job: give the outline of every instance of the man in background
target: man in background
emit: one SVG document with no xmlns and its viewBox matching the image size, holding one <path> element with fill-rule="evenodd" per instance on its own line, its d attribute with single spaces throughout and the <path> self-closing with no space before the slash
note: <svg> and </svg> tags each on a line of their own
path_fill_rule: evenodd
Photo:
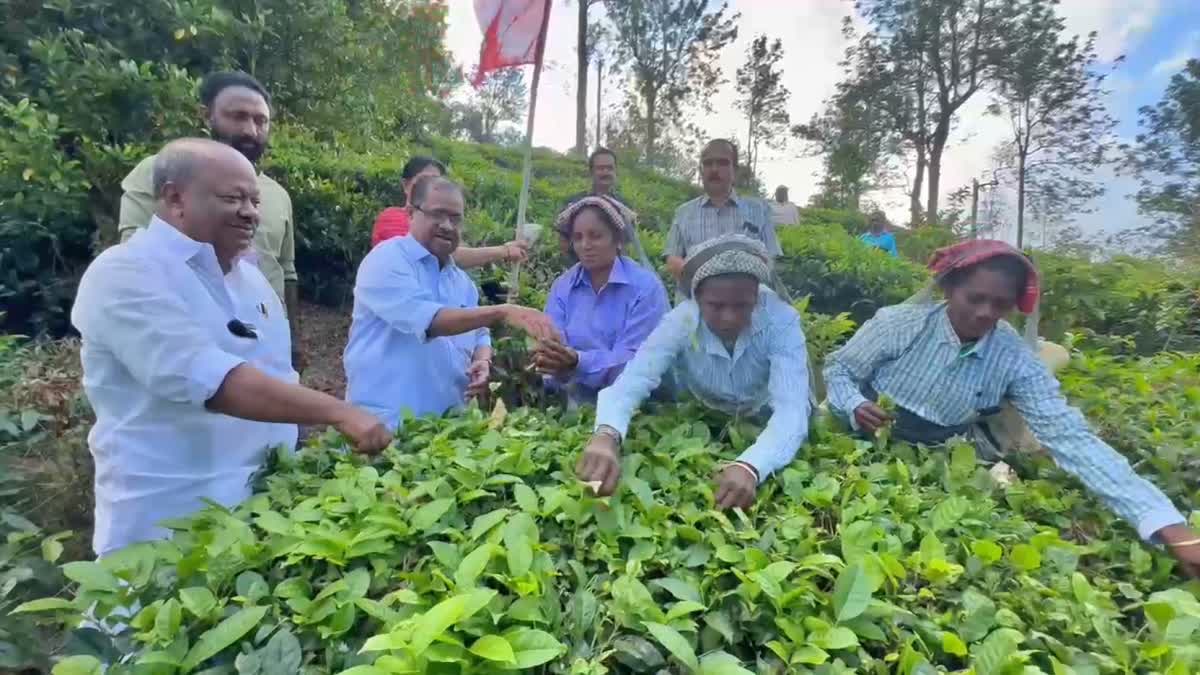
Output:
<svg viewBox="0 0 1200 675">
<path fill-rule="evenodd" d="M 789 192 L 787 187 L 780 185 L 775 192 L 775 200 L 769 203 L 771 209 L 772 221 L 776 228 L 784 226 L 795 225 L 799 223 L 799 211 L 797 205 L 789 201 Z"/>
<path fill-rule="evenodd" d="M 260 197 L 258 226 L 254 234 L 253 247 L 245 253 L 259 268 L 284 304 L 291 334 L 292 362 L 299 371 L 305 367 L 305 359 L 299 341 L 299 303 L 298 278 L 295 266 L 295 227 L 290 196 L 281 185 L 258 170 L 257 178 Z M 217 72 L 206 77 L 201 84 L 199 94 L 203 116 L 213 139 L 234 148 L 256 167 L 267 149 L 271 121 L 270 96 L 256 79 L 243 72 Z M 155 157 L 151 155 L 140 163 L 123 179 L 118 231 L 122 242 L 127 241 L 136 230 L 147 227 L 154 212 L 156 196 L 153 187 L 153 169 Z"/>
<path fill-rule="evenodd" d="M 894 235 L 888 231 L 888 221 L 886 215 L 881 211 L 875 211 L 869 218 L 868 223 L 869 231 L 863 234 L 859 238 L 868 245 L 882 250 L 892 257 L 898 257 L 898 252 Z"/>
<path fill-rule="evenodd" d="M 185 139 L 170 143 L 157 154 L 151 168 L 152 189 L 159 199 L 155 215 L 126 242 L 107 249 L 90 265 L 81 279 L 70 320 L 80 334 L 84 390 L 97 418 L 87 440 L 96 465 L 94 550 L 100 558 L 132 544 L 170 536 L 159 523 L 201 510 L 207 499 L 231 508 L 251 495 L 249 480 L 276 446 L 295 447 L 298 425 L 334 425 L 362 452 L 375 453 L 392 439 L 380 420 L 327 394 L 301 387 L 291 362 L 289 332 L 281 302 L 259 269 L 241 255 L 253 238 L 260 200 L 257 173 L 248 160 L 229 146 L 206 139 Z"/>
<path fill-rule="evenodd" d="M 668 269 L 678 282 L 681 278 L 684 261 L 697 246 L 711 239 L 728 234 L 743 234 L 760 241 L 765 245 L 770 256 L 777 257 L 781 254 L 769 207 L 764 199 L 739 196 L 734 189 L 734 179 L 738 162 L 737 147 L 728 139 L 713 139 L 703 147 L 699 167 L 705 194 L 683 204 L 677 208 L 668 236 L 665 251 Z M 681 286 L 676 294 L 680 299 L 685 295 Z"/>
<path fill-rule="evenodd" d="M 625 199 L 616 193 L 617 169 L 616 157 L 614 152 L 604 147 L 598 147 L 588 156 L 588 167 L 592 182 L 591 190 L 577 193 L 567 199 L 560 212 L 572 204 L 587 196 L 604 196 L 628 207 Z M 560 252 L 567 258 L 570 241 L 560 232 Z"/>
</svg>

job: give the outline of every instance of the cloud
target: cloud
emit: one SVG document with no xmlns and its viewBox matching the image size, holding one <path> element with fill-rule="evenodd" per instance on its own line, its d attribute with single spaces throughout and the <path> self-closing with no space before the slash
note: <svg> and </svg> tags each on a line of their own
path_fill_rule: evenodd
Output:
<svg viewBox="0 0 1200 675">
<path fill-rule="evenodd" d="M 1132 50 L 1149 31 L 1162 10 L 1162 0 L 1063 0 L 1058 9 L 1059 14 L 1064 18 L 1068 31 L 1081 35 L 1086 35 L 1093 31 L 1097 32 L 1097 51 L 1102 60 L 1111 61 Z"/>
<path fill-rule="evenodd" d="M 1151 71 L 1151 76 L 1157 78 L 1169 76 L 1181 71 L 1188 61 L 1200 55 L 1200 31 L 1192 31 L 1182 40 L 1179 48 L 1170 56 L 1156 63 Z"/>
</svg>

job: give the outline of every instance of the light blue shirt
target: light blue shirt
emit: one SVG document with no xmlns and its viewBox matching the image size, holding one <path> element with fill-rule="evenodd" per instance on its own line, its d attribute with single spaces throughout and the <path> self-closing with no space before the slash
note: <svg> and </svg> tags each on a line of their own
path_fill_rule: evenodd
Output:
<svg viewBox="0 0 1200 675">
<path fill-rule="evenodd" d="M 624 437 L 635 409 L 649 396 L 670 370 L 676 382 L 710 407 L 732 414 L 756 414 L 769 407 L 771 414 L 766 426 L 756 441 L 737 459 L 756 468 L 761 480 L 790 463 L 808 434 L 809 399 L 806 344 L 798 312 L 765 286 L 761 288 L 749 329 L 737 338 L 732 355 L 701 319 L 696 301 L 687 300 L 668 313 L 643 344 L 612 386 L 600 391 L 595 424 L 611 426 Z"/>
<path fill-rule="evenodd" d="M 868 382 L 875 390 L 892 398 L 898 405 L 938 425 L 953 426 L 971 422 L 980 411 L 998 407 L 1003 400 L 1010 400 L 1039 442 L 1047 448 L 1059 466 L 1076 477 L 1118 515 L 1134 526 L 1145 540 L 1164 526 L 1185 522 L 1182 515 L 1159 489 L 1134 473 L 1127 460 L 1096 436 L 1081 413 L 1067 403 L 1052 375 L 1011 326 L 1003 322 L 965 354 L 942 304 L 912 303 L 883 308 L 861 328 L 845 346 L 828 356 L 824 372 L 830 410 L 854 424 L 853 411 L 866 400 L 859 386 Z"/>
<path fill-rule="evenodd" d="M 898 257 L 898 251 L 894 235 L 889 232 L 882 232 L 878 235 L 868 232 L 859 236 L 860 240 L 873 247 L 878 248 L 886 252 L 893 257 Z"/>
<path fill-rule="evenodd" d="M 441 267 L 436 257 L 410 236 L 390 239 L 371 249 L 360 265 L 355 282 L 353 318 L 344 358 L 347 381 L 347 400 L 373 413 L 392 429 L 398 428 L 404 409 L 416 416 L 440 415 L 463 404 L 468 380 L 467 372 L 476 349 L 490 345 L 489 331 L 481 329 L 454 336 L 430 338 L 426 334 L 437 313 L 444 308 L 477 308 L 479 292 L 471 278 L 451 261 Z"/>
</svg>

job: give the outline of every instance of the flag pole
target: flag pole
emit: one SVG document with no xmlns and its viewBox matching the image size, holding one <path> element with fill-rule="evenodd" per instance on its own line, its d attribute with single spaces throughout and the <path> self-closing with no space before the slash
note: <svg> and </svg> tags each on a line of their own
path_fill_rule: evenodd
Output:
<svg viewBox="0 0 1200 675">
<path fill-rule="evenodd" d="M 524 147 L 522 182 L 519 198 L 516 228 L 516 238 L 521 238 L 526 220 L 532 171 L 532 141 L 539 84 L 552 0 L 546 0 L 536 47 L 534 67 L 531 85 L 530 102 L 527 115 L 527 124 Z M 519 296 L 521 263 L 519 261 L 513 264 L 512 277 L 508 297 L 509 301 L 515 302 Z"/>
</svg>

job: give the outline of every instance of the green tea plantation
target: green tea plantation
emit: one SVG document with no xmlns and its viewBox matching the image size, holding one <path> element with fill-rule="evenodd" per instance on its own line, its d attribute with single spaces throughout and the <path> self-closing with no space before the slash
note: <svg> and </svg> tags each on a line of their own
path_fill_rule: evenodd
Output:
<svg viewBox="0 0 1200 675">
<path fill-rule="evenodd" d="M 750 513 L 714 511 L 711 473 L 758 432 L 743 422 L 712 419 L 699 408 L 681 407 L 640 416 L 628 439 L 621 486 L 612 498 L 596 499 L 573 476 L 574 457 L 591 430 L 586 418 L 559 411 L 470 412 L 444 420 L 413 420 L 382 457 L 370 461 L 344 453 L 339 437 L 322 435 L 294 457 L 279 456 L 262 476 L 256 496 L 233 511 L 214 506 L 176 523 L 173 541 L 134 546 L 100 562 L 70 562 L 62 568 L 77 592 L 28 602 L 16 610 L 76 626 L 75 654 L 57 666 L 57 673 L 128 673 L 510 673 L 976 673 L 1193 673 L 1200 669 L 1200 602 L 1171 572 L 1169 558 L 1154 553 L 1041 458 L 1016 462 L 1023 478 L 1007 489 L 996 486 L 965 443 L 936 451 L 896 444 L 881 448 L 834 431 L 823 417 L 796 462 L 763 486 Z"/>
</svg>

